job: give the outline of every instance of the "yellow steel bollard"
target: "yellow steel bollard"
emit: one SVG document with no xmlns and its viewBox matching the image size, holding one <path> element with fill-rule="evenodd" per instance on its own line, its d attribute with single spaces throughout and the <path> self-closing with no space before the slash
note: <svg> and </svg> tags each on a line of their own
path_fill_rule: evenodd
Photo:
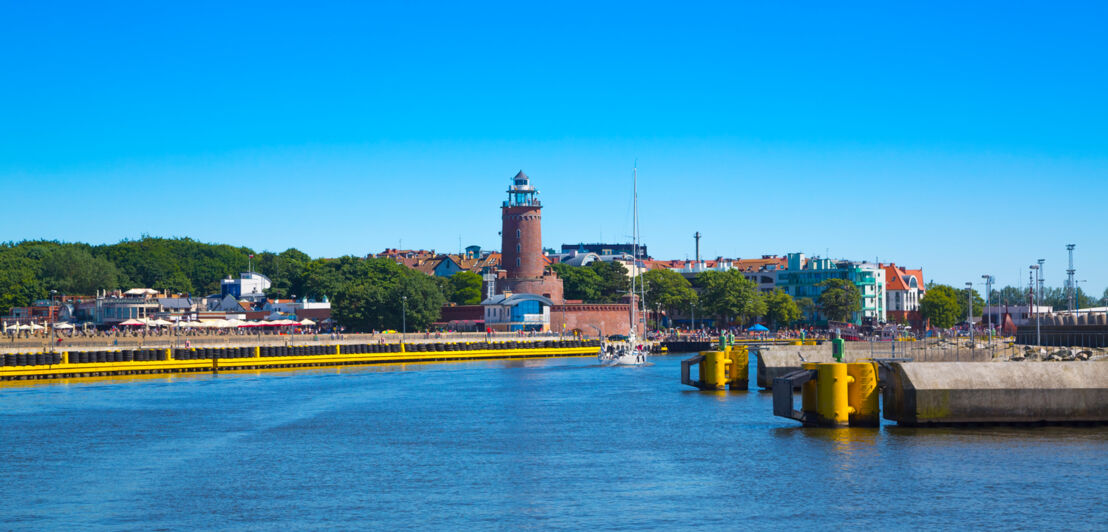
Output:
<svg viewBox="0 0 1108 532">
<path fill-rule="evenodd" d="M 710 390 L 724 390 L 727 380 L 727 362 L 726 353 L 721 351 L 707 351 L 699 353 L 705 357 L 700 364 L 704 371 L 703 389 Z"/>
<path fill-rule="evenodd" d="M 64 352 L 63 351 L 63 356 L 62 363 L 65 364 L 69 364 L 69 352 L 68 351 Z"/>
<path fill-rule="evenodd" d="M 165 349 L 166 355 L 165 360 L 168 361 L 174 360 L 174 359 L 172 355 L 172 348 L 167 348 Z"/>
<path fill-rule="evenodd" d="M 728 386 L 730 390 L 748 390 L 749 368 L 749 361 L 748 348 L 745 346 L 730 346 L 727 351 L 729 356 L 730 362 L 728 370 Z"/>
<path fill-rule="evenodd" d="M 840 363 L 822 363 L 817 366 L 817 374 L 818 416 L 820 424 L 828 426 L 847 426 L 849 422 L 849 416 L 852 412 L 848 402 L 848 385 L 852 379 L 848 374 L 846 364 Z"/>
<path fill-rule="evenodd" d="M 876 363 L 846 363 L 848 375 L 852 378 L 848 388 L 848 403 L 851 409 L 849 417 L 849 425 L 873 427 L 880 426 L 880 415 L 877 388 L 877 370 Z"/>
<path fill-rule="evenodd" d="M 335 353 L 333 354 L 337 355 L 341 354 L 340 347 L 340 345 L 336 344 L 335 347 Z"/>
</svg>

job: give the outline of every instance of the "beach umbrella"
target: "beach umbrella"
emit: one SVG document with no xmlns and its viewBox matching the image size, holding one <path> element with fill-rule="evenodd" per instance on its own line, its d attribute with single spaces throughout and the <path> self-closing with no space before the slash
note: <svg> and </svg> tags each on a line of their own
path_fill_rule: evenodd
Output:
<svg viewBox="0 0 1108 532">
<path fill-rule="evenodd" d="M 55 323 L 52 325 L 54 329 L 58 330 L 65 329 L 72 329 L 73 327 L 71 324 L 62 322 L 63 323 Z"/>
<path fill-rule="evenodd" d="M 144 321 L 137 319 L 131 319 L 124 321 L 119 324 L 121 326 L 142 326 L 146 324 Z"/>
<path fill-rule="evenodd" d="M 305 318 L 299 322 L 299 324 L 305 326 L 309 326 L 316 325 L 316 322 L 313 321 L 309 319 Z"/>
</svg>

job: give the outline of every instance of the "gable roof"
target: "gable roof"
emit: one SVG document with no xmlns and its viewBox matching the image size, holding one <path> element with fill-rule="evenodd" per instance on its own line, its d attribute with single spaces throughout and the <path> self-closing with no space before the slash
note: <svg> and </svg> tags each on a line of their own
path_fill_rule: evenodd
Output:
<svg viewBox="0 0 1108 532">
<path fill-rule="evenodd" d="M 886 290 L 889 291 L 895 290 L 904 291 L 911 289 L 911 282 L 914 278 L 916 282 L 916 288 L 921 291 L 926 290 L 923 281 L 922 269 L 909 270 L 898 267 L 893 263 L 884 265 L 886 281 Z"/>
</svg>

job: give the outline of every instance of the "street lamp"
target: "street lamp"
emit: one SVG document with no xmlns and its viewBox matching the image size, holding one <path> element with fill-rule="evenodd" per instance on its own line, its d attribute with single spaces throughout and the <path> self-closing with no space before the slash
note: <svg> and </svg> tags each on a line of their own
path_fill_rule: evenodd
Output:
<svg viewBox="0 0 1108 532">
<path fill-rule="evenodd" d="M 56 338 L 56 314 L 57 310 L 54 308 L 56 305 L 56 298 L 57 290 L 50 290 L 51 296 L 51 303 L 49 321 L 51 329 L 51 352 L 55 352 Z"/>
<path fill-rule="evenodd" d="M 1039 312 L 1038 297 L 1039 297 L 1036 291 L 1036 273 L 1040 270 L 1040 265 L 1029 265 L 1031 279 L 1032 305 L 1032 309 L 1034 313 L 1036 322 L 1036 345 L 1041 347 L 1041 330 Z"/>
<path fill-rule="evenodd" d="M 967 321 L 969 325 L 969 329 L 970 345 L 972 350 L 974 344 L 974 326 L 972 320 L 972 316 L 973 292 L 972 288 L 973 284 L 972 282 L 966 282 L 967 299 L 968 303 L 967 312 Z"/>
<path fill-rule="evenodd" d="M 1045 259 L 1038 259 L 1037 262 L 1039 267 L 1037 273 L 1037 286 L 1038 294 L 1037 298 L 1041 305 L 1041 303 L 1045 296 L 1044 283 L 1045 280 L 1044 275 L 1045 270 L 1043 266 L 1045 262 Z"/>
<path fill-rule="evenodd" d="M 987 326 L 989 343 L 992 344 L 992 329 L 990 303 L 991 288 L 994 281 L 994 277 L 990 275 L 986 274 L 981 276 L 985 280 L 986 286 L 985 293 L 985 312 L 988 316 Z"/>
<path fill-rule="evenodd" d="M 402 341 L 403 339 L 403 335 L 406 334 L 406 306 L 407 296 L 403 294 L 402 299 L 402 306 L 403 310 L 402 317 Z"/>
<path fill-rule="evenodd" d="M 1080 314 L 1080 293 L 1078 288 L 1079 284 L 1083 282 L 1087 282 L 1087 280 L 1074 280 L 1073 284 L 1075 311 L 1075 320 Z"/>
</svg>

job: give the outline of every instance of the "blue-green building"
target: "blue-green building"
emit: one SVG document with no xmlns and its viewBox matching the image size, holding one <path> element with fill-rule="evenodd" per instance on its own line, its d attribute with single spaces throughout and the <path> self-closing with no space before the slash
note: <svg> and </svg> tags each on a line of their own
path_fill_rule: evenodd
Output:
<svg viewBox="0 0 1108 532">
<path fill-rule="evenodd" d="M 861 312 L 855 312 L 851 321 L 858 325 L 866 318 L 880 323 L 886 321 L 884 269 L 876 264 L 844 260 L 836 261 L 824 258 L 816 258 L 806 259 L 802 253 L 788 253 L 787 258 L 787 268 L 777 272 L 776 286 L 795 298 L 809 297 L 818 304 L 818 300 L 824 289 L 819 284 L 829 279 L 843 279 L 854 283 L 861 293 L 862 307 Z M 816 308 L 805 316 L 805 320 L 816 325 L 826 325 L 828 319 Z"/>
</svg>

